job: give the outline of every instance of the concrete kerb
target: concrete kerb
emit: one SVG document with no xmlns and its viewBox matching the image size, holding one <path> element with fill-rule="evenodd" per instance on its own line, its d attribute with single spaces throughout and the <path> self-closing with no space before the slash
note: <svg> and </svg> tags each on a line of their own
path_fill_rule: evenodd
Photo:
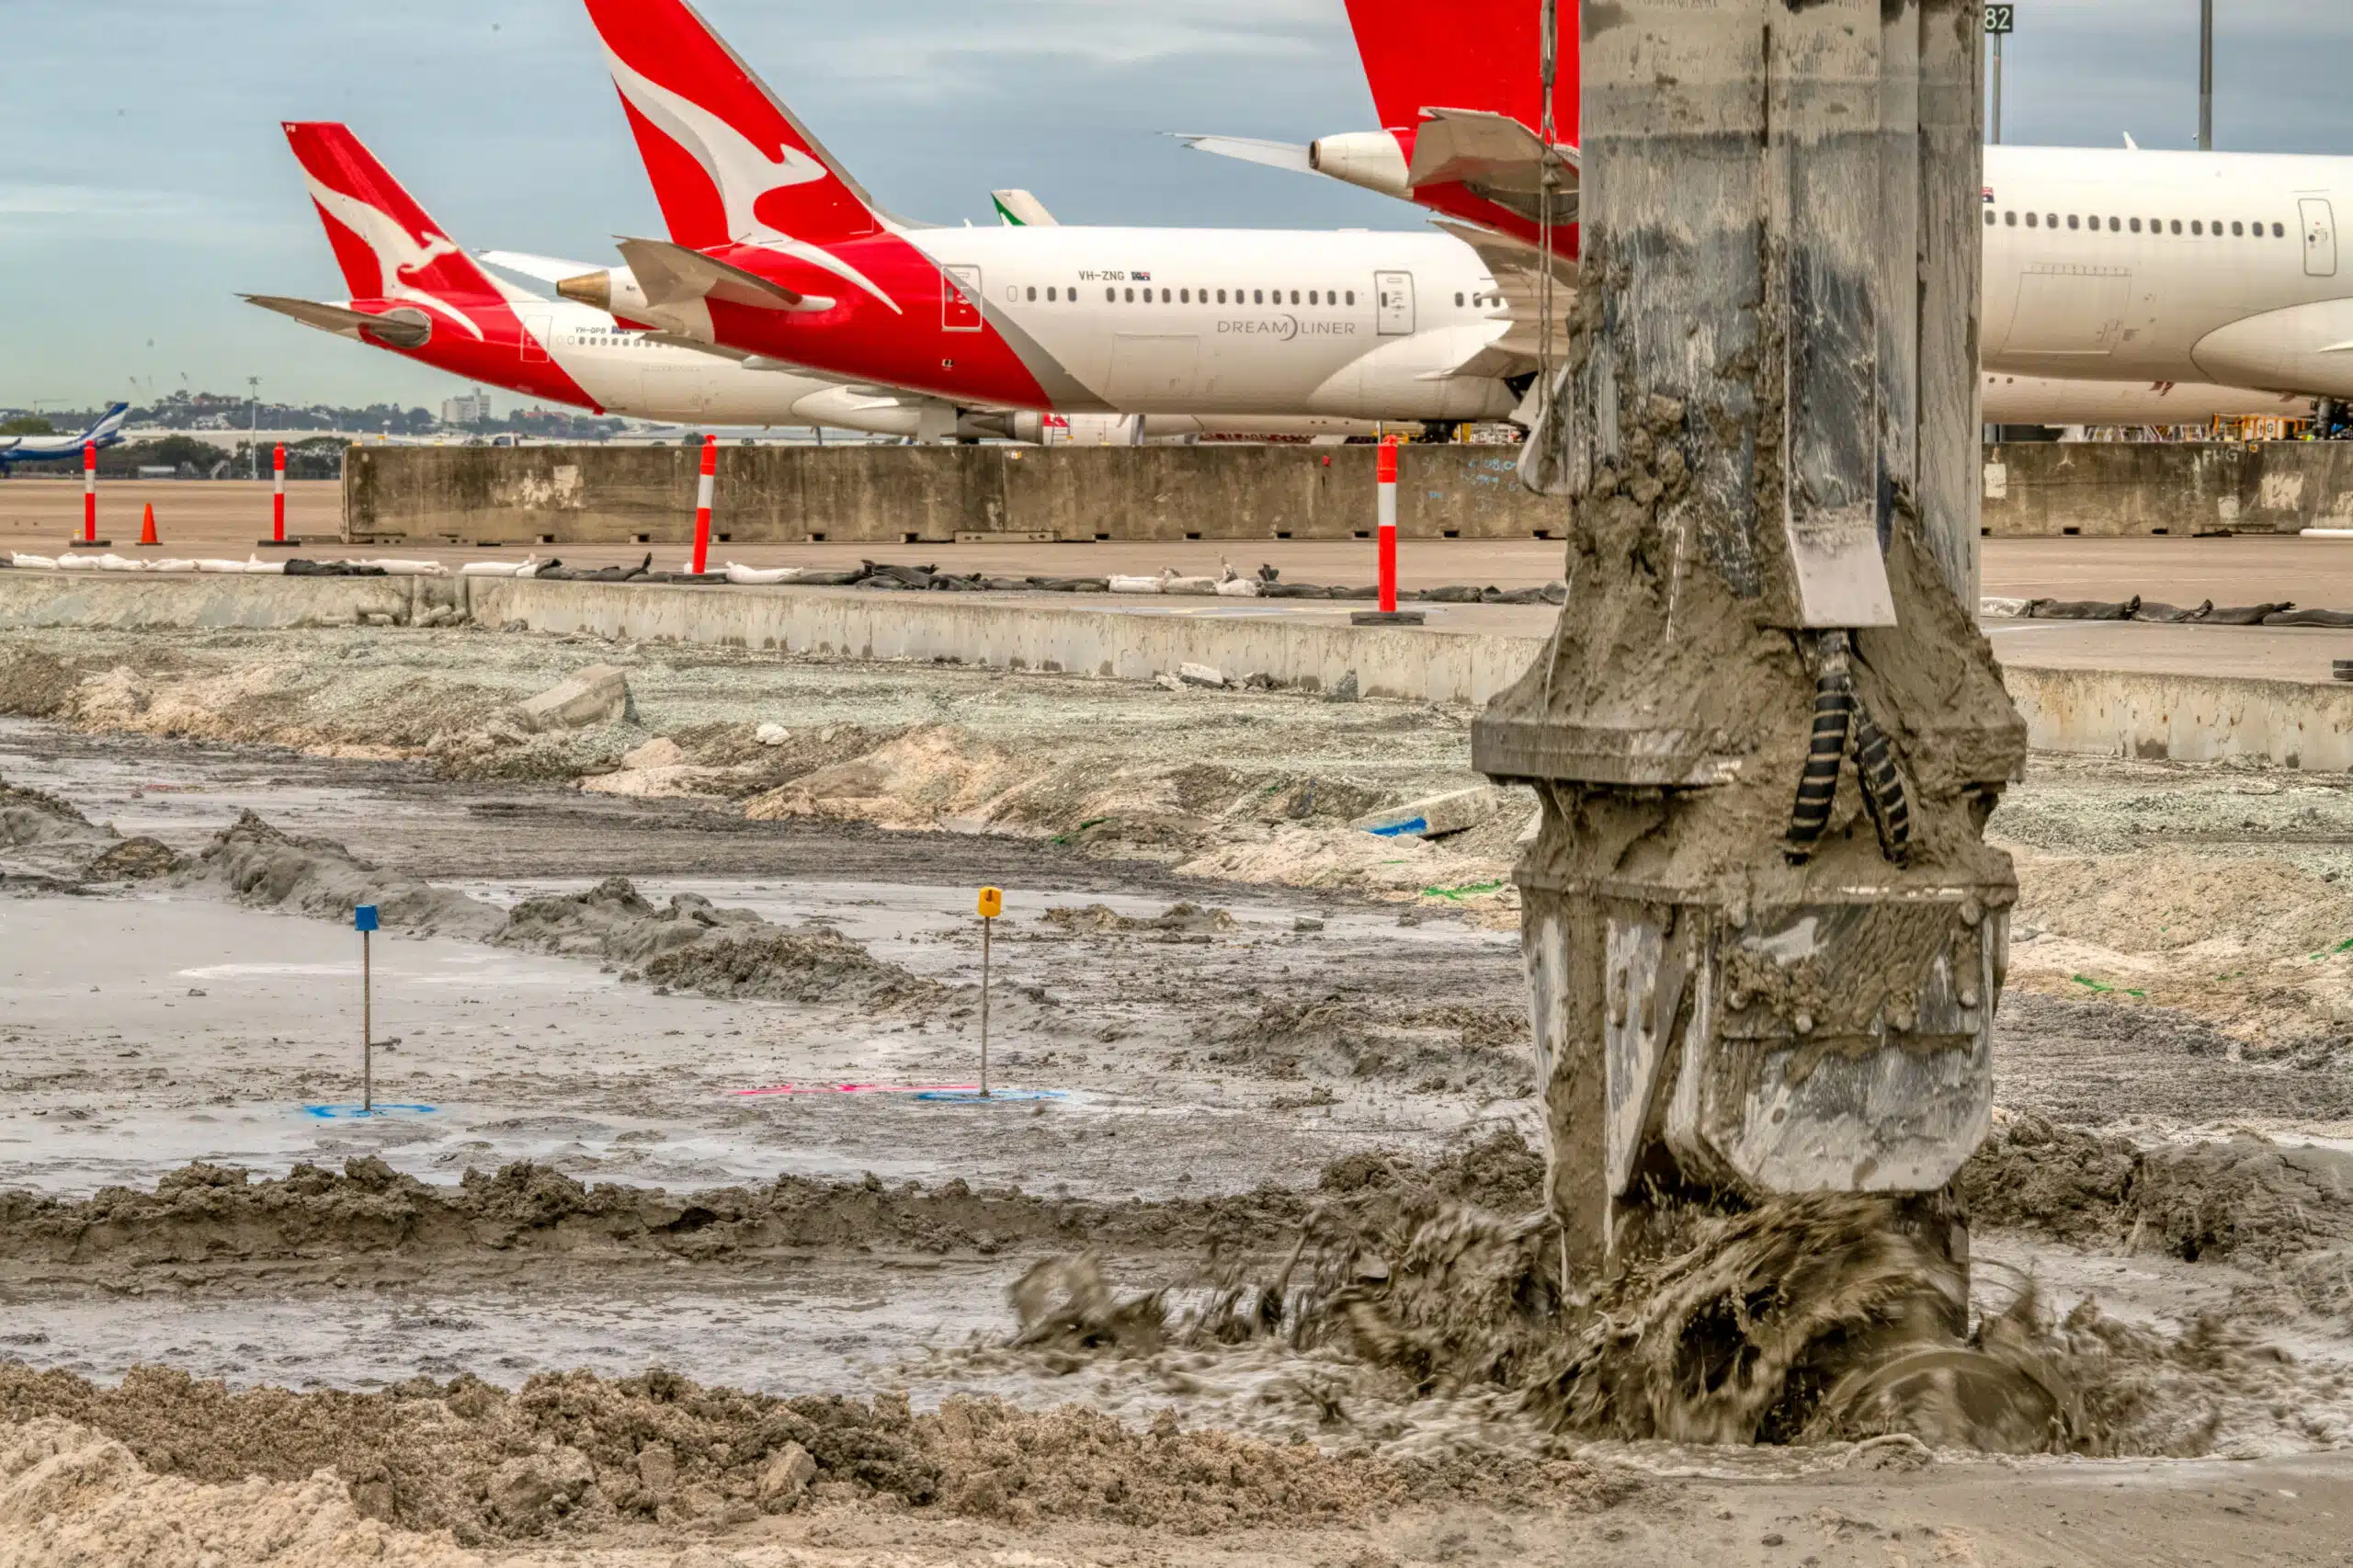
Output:
<svg viewBox="0 0 2353 1568">
<path fill-rule="evenodd" d="M 292 579 L 267 575 L 143 576 L 0 570 L 0 630 L 276 630 L 358 624 L 373 614 L 404 625 L 445 605 L 488 627 L 883 660 L 931 661 L 1143 680 L 1188 663 L 1214 666 L 1232 679 L 1260 671 L 1287 686 L 1329 691 L 1352 671 L 1364 695 L 1467 706 L 1483 704 L 1516 678 L 1544 646 L 1545 638 L 1501 632 L 1350 626 L 1250 612 L 1146 612 L 1113 606 L 824 589 L 690 586 L 426 577 Z M 2247 759 L 2309 770 L 2353 770 L 2353 686 L 2118 670 L 2056 669 L 2010 665 L 2004 674 L 2036 749 L 2186 761 Z"/>
<path fill-rule="evenodd" d="M 474 619 L 493 627 L 519 624 L 533 631 L 716 644 L 873 659 L 949 660 L 971 665 L 1142 680 L 1188 663 L 1213 666 L 1233 680 L 1260 670 L 1289 686 L 1328 691 L 1352 670 L 1364 695 L 1458 704 L 1482 704 L 1516 679 L 1543 639 L 1493 633 L 1370 629 L 1243 612 L 1138 610 L 1122 608 L 833 589 L 726 588 L 465 579 Z"/>
</svg>

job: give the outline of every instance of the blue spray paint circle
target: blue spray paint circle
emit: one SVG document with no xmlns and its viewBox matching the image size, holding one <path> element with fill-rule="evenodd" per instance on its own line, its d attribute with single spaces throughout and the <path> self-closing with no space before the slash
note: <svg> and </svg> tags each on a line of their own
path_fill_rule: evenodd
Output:
<svg viewBox="0 0 2353 1568">
<path fill-rule="evenodd" d="M 401 1115 L 427 1115 L 437 1113 L 438 1108 L 429 1105 L 378 1103 L 370 1109 L 366 1109 L 357 1103 L 335 1105 L 307 1105 L 301 1108 L 304 1112 L 314 1119 L 325 1120 L 348 1119 L 362 1119 Z"/>
<path fill-rule="evenodd" d="M 934 1090 L 916 1093 L 914 1096 L 918 1101 L 939 1103 L 981 1105 L 1008 1102 L 1023 1102 L 1063 1099 L 1067 1096 L 1063 1091 L 1040 1090 L 995 1090 L 985 1096 L 976 1090 Z"/>
</svg>

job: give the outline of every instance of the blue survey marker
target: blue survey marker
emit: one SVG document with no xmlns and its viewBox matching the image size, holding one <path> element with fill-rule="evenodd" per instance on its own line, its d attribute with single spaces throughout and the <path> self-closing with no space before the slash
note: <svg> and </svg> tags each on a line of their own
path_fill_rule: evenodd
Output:
<svg viewBox="0 0 2353 1568">
<path fill-rule="evenodd" d="M 355 928 L 359 933 L 374 932 L 380 928 L 378 907 L 371 905 L 358 905 L 354 910 Z"/>
</svg>

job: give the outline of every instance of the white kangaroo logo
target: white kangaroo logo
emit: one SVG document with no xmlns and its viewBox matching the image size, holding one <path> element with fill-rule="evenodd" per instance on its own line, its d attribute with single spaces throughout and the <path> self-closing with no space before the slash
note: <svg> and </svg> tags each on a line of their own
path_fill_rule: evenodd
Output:
<svg viewBox="0 0 2353 1568">
<path fill-rule="evenodd" d="M 428 307 L 453 317 L 478 339 L 486 341 L 483 328 L 462 311 L 407 281 L 441 256 L 461 254 L 459 246 L 441 234 L 430 232 L 422 244 L 390 215 L 358 199 L 331 188 L 305 170 L 304 178 L 313 199 L 336 221 L 361 239 L 374 255 L 379 268 L 381 291 L 385 298 L 404 300 Z"/>
<path fill-rule="evenodd" d="M 608 44 L 606 50 L 612 79 L 628 104 L 699 163 L 720 195 L 728 235 L 734 243 L 760 246 L 805 260 L 861 288 L 895 312 L 904 313 L 897 302 L 865 275 L 825 250 L 769 228 L 754 210 L 758 199 L 775 190 L 824 180 L 831 172 L 819 161 L 796 147 L 782 146 L 773 154 L 752 142 L 725 119 L 637 73 Z"/>
</svg>

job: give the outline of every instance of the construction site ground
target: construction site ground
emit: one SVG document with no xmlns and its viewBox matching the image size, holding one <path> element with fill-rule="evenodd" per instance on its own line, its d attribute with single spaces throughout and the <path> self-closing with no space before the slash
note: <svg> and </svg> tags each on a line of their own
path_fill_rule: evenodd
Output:
<svg viewBox="0 0 2353 1568">
<path fill-rule="evenodd" d="M 1510 1215 L 1542 1203 L 1511 866 L 1529 797 L 1441 841 L 1378 837 L 1350 824 L 1383 805 L 1468 788 L 1468 712 L 1395 703 L 483 632 L 463 628 L 0 635 L 0 1564 L 93 1561 L 592 1564 L 1699 1562 L 1844 1564 L 2353 1562 L 2353 793 L 2341 775 L 2039 756 L 1993 821 L 2023 884 L 1997 1043 L 1997 1131 L 1967 1174 L 1978 1310 L 1997 1315 L 2030 1289 L 2052 1345 L 2097 1369 L 2106 1434 L 2095 1453 L 1993 1456 L 1884 1437 L 1721 1449 L 1556 1429 L 1492 1390 L 1435 1386 L 1335 1341 L 1199 1332 L 1238 1287 L 1269 1279 L 1318 1214 L 1438 1199 Z M 522 732 L 512 705 L 600 662 L 626 671 L 631 710 L 573 730 Z M 371 950 L 378 1118 L 359 1119 L 359 949 L 347 908 L 372 899 L 387 915 Z M 978 886 L 1006 890 L 992 946 L 991 1097 L 979 1099 Z M 1007 1297 L 1035 1265 L 1078 1257 L 1066 1333 Z M 1119 1305 L 1160 1290 L 1166 1323 Z"/>
</svg>

